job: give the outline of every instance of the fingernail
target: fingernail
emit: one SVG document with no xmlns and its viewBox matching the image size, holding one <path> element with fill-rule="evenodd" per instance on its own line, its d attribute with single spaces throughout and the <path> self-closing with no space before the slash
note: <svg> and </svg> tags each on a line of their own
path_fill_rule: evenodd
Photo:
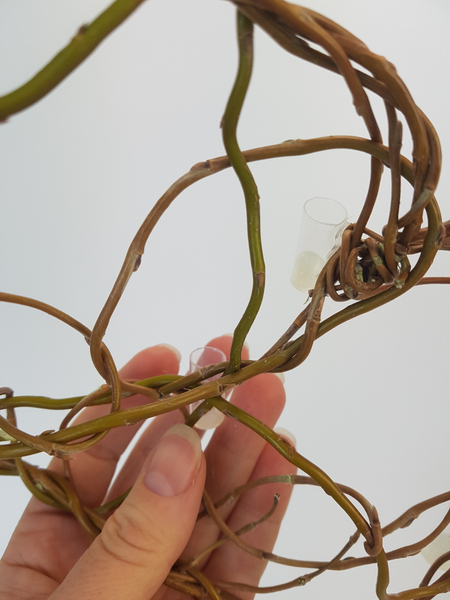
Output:
<svg viewBox="0 0 450 600">
<path fill-rule="evenodd" d="M 156 345 L 159 347 L 164 347 L 172 351 L 176 356 L 179 362 L 180 362 L 182 357 L 180 352 L 173 346 L 169 344 L 164 343 Z"/>
<path fill-rule="evenodd" d="M 199 437 L 193 429 L 183 424 L 176 424 L 165 433 L 152 455 L 144 479 L 145 486 L 151 491 L 161 496 L 170 497 L 181 495 L 190 487 L 199 468 L 202 451 Z"/>
<path fill-rule="evenodd" d="M 275 429 L 274 427 L 274 432 L 278 434 L 281 437 L 287 439 L 291 445 L 292 445 L 295 449 L 297 444 L 295 436 L 288 430 L 284 428 L 280 427 L 276 427 Z"/>
<path fill-rule="evenodd" d="M 277 376 L 284 386 L 285 382 L 285 378 L 284 373 L 280 372 L 281 373 L 274 373 L 275 376 Z"/>
</svg>

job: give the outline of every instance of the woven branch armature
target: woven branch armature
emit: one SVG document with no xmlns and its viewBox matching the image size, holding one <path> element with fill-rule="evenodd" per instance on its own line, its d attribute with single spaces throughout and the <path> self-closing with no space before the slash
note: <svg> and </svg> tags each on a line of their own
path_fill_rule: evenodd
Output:
<svg viewBox="0 0 450 600">
<path fill-rule="evenodd" d="M 349 320 L 391 302 L 415 286 L 428 283 L 450 283 L 450 278 L 425 278 L 438 250 L 450 250 L 450 221 L 443 222 L 435 195 L 441 164 L 440 142 L 432 124 L 417 106 L 392 63 L 370 51 L 360 40 L 332 21 L 314 11 L 280 0 L 243 0 L 236 3 L 239 56 L 238 73 L 225 110 L 222 127 L 226 155 L 196 164 L 173 184 L 156 203 L 134 236 L 114 285 L 92 329 L 54 307 L 34 299 L 0 292 L 0 300 L 41 310 L 79 332 L 87 340 L 93 364 L 106 383 L 86 396 L 59 399 L 31 396 L 18 397 L 7 387 L 0 388 L 0 408 L 7 412 L 0 420 L 4 443 L 0 445 L 0 474 L 20 476 L 30 492 L 43 502 L 73 514 L 93 537 L 98 534 L 106 520 L 127 495 L 94 509 L 81 505 L 67 465 L 65 478 L 26 462 L 23 458 L 42 452 L 64 460 L 97 444 L 111 429 L 143 421 L 180 408 L 190 426 L 213 407 L 257 433 L 305 475 L 275 476 L 253 481 L 232 491 L 213 505 L 206 492 L 199 519 L 214 518 L 226 541 L 260 558 L 303 569 L 303 574 L 272 588 L 255 588 L 240 582 L 207 582 L 193 571 L 201 556 L 192 557 L 189 565 L 175 565 L 167 578 L 166 585 L 196 597 L 233 598 L 241 592 L 274 592 L 304 585 L 328 570 L 345 570 L 372 563 L 377 565 L 376 593 L 380 600 L 430 598 L 450 590 L 450 570 L 430 583 L 444 557 L 431 566 L 419 587 L 393 594 L 389 593 L 389 561 L 414 555 L 436 538 L 450 522 L 450 511 L 429 535 L 413 544 L 385 551 L 384 538 L 409 524 L 430 508 L 450 501 L 450 491 L 410 507 L 390 524 L 381 524 L 376 510 L 368 500 L 349 486 L 334 482 L 320 467 L 310 462 L 274 431 L 221 396 L 226 391 L 261 373 L 290 371 L 306 360 L 316 339 Z M 167 208 L 188 186 L 228 168 L 234 169 L 242 188 L 246 206 L 248 239 L 253 280 L 251 296 L 241 319 L 235 329 L 229 362 L 212 365 L 188 376 L 166 375 L 135 382 L 121 381 L 114 360 L 103 340 L 109 323 L 131 276 L 139 268 L 148 238 Z M 259 194 L 248 163 L 279 157 L 298 156 L 345 147 L 371 156 L 371 172 L 367 194 L 357 221 L 345 229 L 340 247 L 328 260 L 309 295 L 307 306 L 265 354 L 257 360 L 242 360 L 242 347 L 263 301 L 265 277 L 264 257 L 260 234 Z M 254 24 L 261 28 L 289 53 L 342 76 L 351 93 L 357 114 L 362 118 L 367 129 L 367 138 L 338 136 L 298 140 L 242 151 L 237 141 L 236 130 L 252 72 Z M 243 541 L 241 535 L 276 511 L 277 499 L 268 515 L 237 532 L 230 531 L 215 509 L 253 488 L 275 482 L 319 486 L 352 520 L 357 533 L 342 542 L 342 550 L 333 558 L 320 561 L 285 558 L 254 547 Z M 72 72 L 99 44 L 141 4 L 142 0 L 117 0 L 91 24 L 82 27 L 72 41 L 27 84 L 0 99 L 0 121 L 36 103 Z M 15 412 L 21 408 L 68 410 L 59 430 L 35 436 L 20 430 Z M 385 227 L 378 233 L 366 227 L 377 199 L 384 166 L 391 179 L 391 199 Z M 384 101 L 389 134 L 384 143 L 366 89 Z M 82 408 L 109 403 L 110 414 L 78 425 L 70 424 Z M 407 125 L 413 142 L 412 161 L 401 154 L 403 121 Z M 148 404 L 133 408 L 121 409 L 122 399 L 138 393 L 148 396 Z M 324 301 L 350 303 L 325 321 L 321 317 Z M 402 177 L 412 186 L 407 208 L 400 209 Z M 348 559 L 347 553 L 362 535 L 366 555 Z M 189 415 L 186 407 L 200 400 L 207 400 Z M 413 268 L 408 258 L 412 253 L 420 255 Z M 221 378 L 198 385 L 203 381 L 219 373 Z"/>
</svg>

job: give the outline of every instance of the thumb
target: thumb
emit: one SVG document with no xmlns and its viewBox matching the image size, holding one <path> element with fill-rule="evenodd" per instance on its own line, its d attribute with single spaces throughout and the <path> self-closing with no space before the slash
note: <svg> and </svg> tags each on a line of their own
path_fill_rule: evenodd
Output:
<svg viewBox="0 0 450 600">
<path fill-rule="evenodd" d="M 98 598 L 139 600 L 151 598 L 164 581 L 174 563 L 178 559 L 189 539 L 196 521 L 205 479 L 205 464 L 199 437 L 193 429 L 178 423 L 168 430 L 152 453 L 146 460 L 133 488 L 124 502 L 106 522 L 102 532 L 94 541 L 49 600 L 68 600 L 83 598 Z"/>
</svg>

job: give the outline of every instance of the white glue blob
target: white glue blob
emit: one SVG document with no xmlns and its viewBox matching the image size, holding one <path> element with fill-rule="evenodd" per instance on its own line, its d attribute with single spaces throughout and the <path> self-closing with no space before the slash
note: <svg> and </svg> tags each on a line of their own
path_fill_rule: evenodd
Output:
<svg viewBox="0 0 450 600">
<path fill-rule="evenodd" d="M 311 251 L 305 251 L 297 255 L 291 275 L 291 283 L 298 291 L 306 292 L 311 289 L 314 288 L 317 278 L 326 262 L 317 254 Z"/>
</svg>

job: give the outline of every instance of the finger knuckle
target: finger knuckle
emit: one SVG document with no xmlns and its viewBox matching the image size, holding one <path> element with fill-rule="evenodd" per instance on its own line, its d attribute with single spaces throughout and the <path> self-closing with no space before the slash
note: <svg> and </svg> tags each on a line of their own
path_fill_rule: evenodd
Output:
<svg viewBox="0 0 450 600">
<path fill-rule="evenodd" d="M 102 546 L 104 551 L 111 557 L 120 562 L 128 563 L 138 567 L 144 567 L 148 566 L 149 562 L 160 556 L 164 553 L 164 537 L 158 533 L 158 529 L 150 526 L 139 512 L 118 510 L 107 521 L 99 538 L 99 542 Z"/>
</svg>

